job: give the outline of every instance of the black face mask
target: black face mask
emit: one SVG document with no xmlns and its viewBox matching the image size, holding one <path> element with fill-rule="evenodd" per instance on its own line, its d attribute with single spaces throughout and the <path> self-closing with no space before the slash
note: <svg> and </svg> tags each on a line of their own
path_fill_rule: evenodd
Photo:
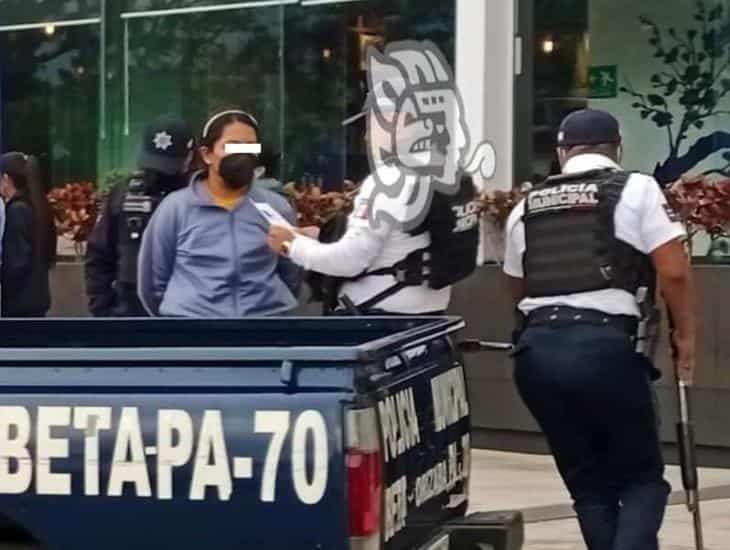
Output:
<svg viewBox="0 0 730 550">
<path fill-rule="evenodd" d="M 220 164 L 219 173 L 225 184 L 228 188 L 238 190 L 243 189 L 250 186 L 254 179 L 254 172 L 257 164 L 256 155 L 246 154 L 232 154 L 224 157 Z"/>
</svg>

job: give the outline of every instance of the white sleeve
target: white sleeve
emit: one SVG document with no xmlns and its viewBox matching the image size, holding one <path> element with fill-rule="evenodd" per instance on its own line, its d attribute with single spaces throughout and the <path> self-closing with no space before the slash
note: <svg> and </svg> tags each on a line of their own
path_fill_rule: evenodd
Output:
<svg viewBox="0 0 730 550">
<path fill-rule="evenodd" d="M 673 211 L 658 183 L 652 178 L 647 178 L 641 209 L 640 222 L 641 228 L 640 233 L 643 252 L 649 254 L 661 246 L 685 235 L 684 227 L 677 213 Z"/>
<path fill-rule="evenodd" d="M 360 192 L 354 202 L 353 213 L 349 216 L 347 231 L 341 239 L 334 243 L 321 243 L 313 239 L 301 236 L 294 239 L 290 251 L 290 259 L 305 269 L 333 276 L 344 277 L 354 277 L 366 271 L 380 254 L 391 231 L 389 224 L 382 223 L 377 230 L 372 228 L 368 219 L 371 201 L 372 183 L 369 179 L 364 183 Z"/>
<path fill-rule="evenodd" d="M 509 276 L 517 278 L 524 278 L 523 263 L 523 257 L 526 247 L 524 225 L 522 218 L 524 214 L 524 198 L 514 209 L 511 213 L 506 224 L 505 237 L 506 238 L 503 271 Z"/>
</svg>

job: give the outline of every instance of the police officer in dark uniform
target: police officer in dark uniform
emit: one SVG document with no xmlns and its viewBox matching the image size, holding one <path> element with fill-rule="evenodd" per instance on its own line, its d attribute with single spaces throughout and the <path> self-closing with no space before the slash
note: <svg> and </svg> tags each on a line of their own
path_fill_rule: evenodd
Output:
<svg viewBox="0 0 730 550">
<path fill-rule="evenodd" d="M 88 241 L 85 268 L 86 289 L 91 313 L 98 317 L 130 317 L 147 315 L 137 296 L 137 259 L 143 231 L 156 207 L 167 194 L 186 185 L 186 176 L 192 156 L 194 141 L 192 132 L 183 120 L 170 116 L 162 116 L 146 127 L 138 161 L 139 172 L 126 181 L 114 187 L 109 194 L 97 223 Z"/>
<path fill-rule="evenodd" d="M 618 122 L 606 112 L 584 109 L 565 118 L 558 137 L 558 153 L 563 173 L 530 190 L 508 219 L 504 270 L 509 277 L 523 322 L 515 350 L 515 381 L 521 396 L 546 435 L 560 473 L 574 501 L 579 523 L 589 550 L 658 550 L 658 536 L 670 488 L 665 479 L 650 381 L 658 375 L 647 356 L 639 354 L 642 312 L 653 295 L 657 281 L 677 327 L 673 337 L 677 347 L 679 376 L 691 385 L 695 360 L 695 332 L 690 267 L 682 241 L 685 231 L 654 178 L 620 169 L 621 139 Z"/>
</svg>

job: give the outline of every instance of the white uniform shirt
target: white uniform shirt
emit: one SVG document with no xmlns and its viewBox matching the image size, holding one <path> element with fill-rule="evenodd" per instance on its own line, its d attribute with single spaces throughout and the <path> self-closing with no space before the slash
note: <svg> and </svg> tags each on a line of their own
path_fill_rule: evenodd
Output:
<svg viewBox="0 0 730 550">
<path fill-rule="evenodd" d="M 365 272 L 393 266 L 415 250 L 427 248 L 430 244 L 430 236 L 427 232 L 414 236 L 386 223 L 381 223 L 377 230 L 371 227 L 368 217 L 375 189 L 375 180 L 370 176 L 363 183 L 354 203 L 354 209 L 348 220 L 348 226 L 345 235 L 336 243 L 321 243 L 313 239 L 301 236 L 295 237 L 290 250 L 290 258 L 305 269 L 336 277 L 354 277 Z M 420 314 L 446 310 L 450 300 L 450 287 L 434 290 L 425 283 L 420 286 L 408 286 L 372 307 L 393 313 Z M 397 283 L 393 275 L 367 276 L 343 285 L 339 294 L 346 295 L 358 306 Z"/>
<path fill-rule="evenodd" d="M 685 235 L 683 224 L 672 220 L 665 196 L 654 178 L 640 174 L 632 174 L 624 189 L 615 211 L 615 236 L 647 255 L 661 246 Z M 524 298 L 518 307 L 525 315 L 538 308 L 548 306 L 563 306 L 597 310 L 613 315 L 627 315 L 640 316 L 635 297 L 626 291 L 617 288 L 566 295 L 537 298 Z M 524 214 L 524 200 L 515 207 L 508 220 L 506 228 L 506 249 L 503 269 L 507 275 L 517 278 L 524 278 L 523 265 L 523 256 L 526 248 L 523 218 Z M 586 154 L 571 158 L 562 169 L 564 174 L 578 173 L 591 170 L 608 168 L 621 169 L 618 165 L 604 155 Z"/>
</svg>

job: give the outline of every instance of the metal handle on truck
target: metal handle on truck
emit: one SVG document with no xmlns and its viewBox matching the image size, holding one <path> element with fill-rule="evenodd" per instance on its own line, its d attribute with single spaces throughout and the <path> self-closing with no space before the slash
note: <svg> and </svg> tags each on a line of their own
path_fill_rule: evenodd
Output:
<svg viewBox="0 0 730 550">
<path fill-rule="evenodd" d="M 470 353 L 491 352 L 495 351 L 502 352 L 509 352 L 513 351 L 514 347 L 512 343 L 491 342 L 474 339 L 467 339 L 458 343 L 459 350 L 465 353 Z"/>
</svg>

